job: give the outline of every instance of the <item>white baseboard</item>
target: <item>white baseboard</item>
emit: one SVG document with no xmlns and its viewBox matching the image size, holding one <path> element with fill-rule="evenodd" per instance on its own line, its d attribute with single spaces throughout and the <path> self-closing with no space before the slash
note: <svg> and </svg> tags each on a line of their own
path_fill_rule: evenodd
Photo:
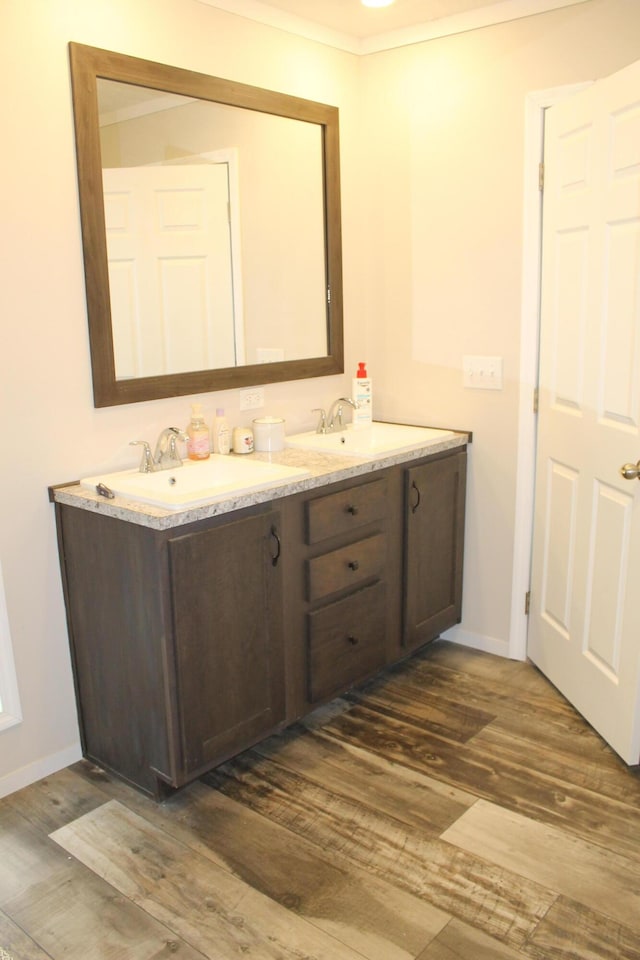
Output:
<svg viewBox="0 0 640 960">
<path fill-rule="evenodd" d="M 508 641 L 467 631 L 457 625 L 441 635 L 442 639 L 485 652 L 506 658 L 510 656 Z"/>
<path fill-rule="evenodd" d="M 58 771 L 82 758 L 82 751 L 79 743 L 52 755 L 40 759 L 0 778 L 0 798 L 6 796 Z"/>
</svg>

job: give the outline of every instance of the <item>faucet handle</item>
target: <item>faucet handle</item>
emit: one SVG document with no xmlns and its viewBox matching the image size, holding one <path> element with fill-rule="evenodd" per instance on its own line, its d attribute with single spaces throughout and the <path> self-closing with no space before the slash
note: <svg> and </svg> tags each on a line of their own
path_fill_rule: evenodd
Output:
<svg viewBox="0 0 640 960">
<path fill-rule="evenodd" d="M 180 457 L 176 445 L 178 440 L 185 442 L 189 439 L 186 433 L 175 428 L 171 428 L 171 432 L 169 436 L 168 449 L 168 455 L 171 460 L 180 461 Z"/>
<path fill-rule="evenodd" d="M 319 418 L 318 423 L 316 429 L 316 434 L 323 434 L 327 432 L 326 413 L 323 408 L 313 408 L 311 412 L 315 412 L 319 413 Z"/>
<path fill-rule="evenodd" d="M 326 431 L 330 433 L 335 431 L 340 432 L 344 429 L 343 418 L 343 404 L 347 404 L 355 410 L 359 408 L 359 403 L 348 397 L 339 397 L 332 405 L 329 410 L 328 421 Z"/>
<path fill-rule="evenodd" d="M 154 472 L 154 465 L 149 442 L 142 440 L 135 440 L 130 441 L 130 445 L 142 445 L 143 448 L 139 471 L 143 473 Z"/>
<path fill-rule="evenodd" d="M 172 467 L 181 464 L 177 455 L 176 444 L 177 439 L 184 440 L 188 439 L 186 434 L 181 430 L 173 425 L 162 430 L 157 441 L 153 461 L 155 465 L 167 466 Z"/>
</svg>

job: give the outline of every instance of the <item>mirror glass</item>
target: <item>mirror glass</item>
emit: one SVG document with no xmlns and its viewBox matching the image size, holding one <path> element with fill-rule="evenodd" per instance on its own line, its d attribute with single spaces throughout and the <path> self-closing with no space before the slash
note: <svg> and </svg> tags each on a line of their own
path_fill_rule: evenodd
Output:
<svg viewBox="0 0 640 960">
<path fill-rule="evenodd" d="M 79 182 L 95 404 L 100 406 L 342 372 L 342 309 L 338 133 L 336 108 L 71 43 Z"/>
</svg>

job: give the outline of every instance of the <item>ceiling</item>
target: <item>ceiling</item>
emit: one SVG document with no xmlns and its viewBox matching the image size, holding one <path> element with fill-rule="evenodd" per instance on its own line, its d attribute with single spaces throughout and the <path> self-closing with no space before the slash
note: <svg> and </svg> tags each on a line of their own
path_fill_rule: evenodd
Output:
<svg viewBox="0 0 640 960">
<path fill-rule="evenodd" d="M 488 0 L 397 0 L 389 7 L 376 9 L 364 7 L 359 0 L 265 0 L 266 5 L 355 37 L 363 38 L 467 12 L 487 5 Z"/>
<path fill-rule="evenodd" d="M 537 14 L 591 0 L 484 0 L 396 0 L 387 8 L 366 8 L 357 0 L 198 0 L 203 3 L 312 39 L 356 53 L 368 53 L 448 35 Z"/>
</svg>

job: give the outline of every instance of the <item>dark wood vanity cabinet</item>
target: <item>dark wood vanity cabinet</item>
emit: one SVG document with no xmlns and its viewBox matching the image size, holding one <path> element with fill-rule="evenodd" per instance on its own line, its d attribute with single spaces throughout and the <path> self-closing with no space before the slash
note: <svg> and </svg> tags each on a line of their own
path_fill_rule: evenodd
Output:
<svg viewBox="0 0 640 960">
<path fill-rule="evenodd" d="M 58 502 L 56 510 L 62 571 L 84 756 L 157 797 L 189 781 L 404 656 L 460 620 L 466 453 L 458 448 L 409 464 L 401 464 L 254 507 L 162 531 Z"/>
<path fill-rule="evenodd" d="M 282 621 L 282 572 L 279 560 L 279 512 L 271 509 L 253 510 L 163 532 L 57 503 L 58 530 L 83 751 L 85 756 L 155 796 L 163 794 L 163 785 L 177 787 L 275 730 L 285 719 L 284 657 Z"/>
<path fill-rule="evenodd" d="M 466 477 L 466 452 L 456 453 L 421 463 L 405 469 L 405 511 L 403 617 L 403 646 L 410 651 L 434 638 L 444 631 L 461 620 Z"/>
</svg>

